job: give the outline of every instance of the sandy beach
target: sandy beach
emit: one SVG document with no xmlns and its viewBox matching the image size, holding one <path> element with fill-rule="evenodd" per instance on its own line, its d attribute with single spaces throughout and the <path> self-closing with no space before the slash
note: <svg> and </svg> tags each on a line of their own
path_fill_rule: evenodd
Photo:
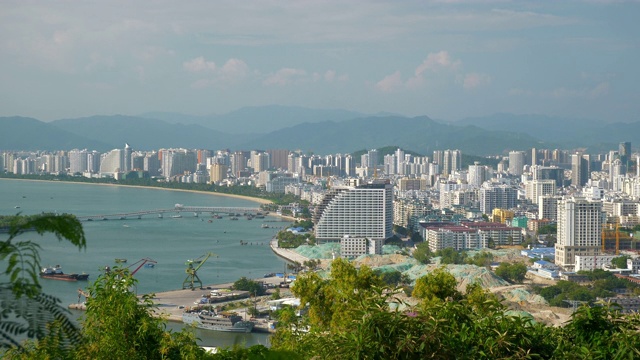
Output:
<svg viewBox="0 0 640 360">
<path fill-rule="evenodd" d="M 272 201 L 265 199 L 247 196 L 217 192 L 203 191 L 183 189 L 174 189 L 158 187 L 148 186 L 129 185 L 119 184 L 93 183 L 69 181 L 47 180 L 25 179 L 1 178 L 0 180 L 28 181 L 37 182 L 44 181 L 48 182 L 52 182 L 76 184 L 87 185 L 110 186 L 115 186 L 133 188 L 140 188 L 157 190 L 186 192 L 202 194 L 207 195 L 222 196 L 241 199 L 255 202 L 261 204 L 271 204 Z M 290 219 L 296 220 L 292 218 Z"/>
</svg>

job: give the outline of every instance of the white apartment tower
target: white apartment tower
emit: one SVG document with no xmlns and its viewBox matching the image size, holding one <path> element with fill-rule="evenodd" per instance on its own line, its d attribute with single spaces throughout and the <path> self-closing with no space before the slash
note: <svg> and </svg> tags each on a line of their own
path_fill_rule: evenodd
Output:
<svg viewBox="0 0 640 360">
<path fill-rule="evenodd" d="M 568 270 L 573 270 L 575 266 L 575 256 L 595 256 L 600 254 L 601 244 L 601 234 L 603 218 L 602 203 L 598 201 L 592 201 L 582 198 L 576 198 L 572 197 L 563 199 L 558 201 L 558 208 L 557 215 L 558 219 L 557 232 L 558 237 L 555 249 L 555 263 L 560 266 Z"/>
<path fill-rule="evenodd" d="M 319 242 L 328 241 L 339 241 L 346 235 L 356 238 L 379 239 L 385 239 L 392 236 L 393 220 L 393 185 L 387 182 L 383 183 L 377 182 L 356 186 L 337 186 L 328 191 L 321 202 L 317 207 L 313 217 L 316 238 Z"/>
<path fill-rule="evenodd" d="M 525 153 L 522 151 L 510 151 L 509 154 L 509 165 L 508 170 L 510 174 L 518 176 L 522 175 L 525 162 Z"/>
<path fill-rule="evenodd" d="M 546 195 L 555 195 L 556 191 L 556 181 L 549 179 L 547 180 L 531 180 L 525 183 L 526 192 L 525 196 L 534 204 L 538 204 L 539 201 L 539 197 Z"/>
<path fill-rule="evenodd" d="M 487 170 L 486 166 L 482 165 L 478 162 L 474 162 L 474 165 L 469 165 L 468 170 L 468 184 L 475 187 L 480 187 L 487 179 Z"/>
</svg>

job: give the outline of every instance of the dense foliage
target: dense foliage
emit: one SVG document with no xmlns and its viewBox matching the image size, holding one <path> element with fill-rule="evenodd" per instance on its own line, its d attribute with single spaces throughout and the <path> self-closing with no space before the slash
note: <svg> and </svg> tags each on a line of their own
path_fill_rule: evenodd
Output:
<svg viewBox="0 0 640 360">
<path fill-rule="evenodd" d="M 79 330 L 70 318 L 67 310 L 61 306 L 59 300 L 43 293 L 39 282 L 40 260 L 38 244 L 30 240 L 24 240 L 22 235 L 28 232 L 40 234 L 51 233 L 60 241 L 68 241 L 82 251 L 86 246 L 86 239 L 80 222 L 72 215 L 41 214 L 27 217 L 23 216 L 4 217 L 8 238 L 0 243 L 0 268 L 1 272 L 0 281 L 0 348 L 18 345 L 18 337 L 27 337 L 41 339 L 55 331 L 58 343 L 65 345 L 79 341 Z M 48 322 L 56 322 L 55 330 L 46 327 Z"/>
<path fill-rule="evenodd" d="M 496 268 L 495 273 L 497 276 L 501 277 L 506 280 L 513 283 L 522 283 L 525 277 L 527 270 L 527 266 L 522 263 L 507 263 L 503 262 Z"/>
<path fill-rule="evenodd" d="M 427 264 L 431 262 L 431 258 L 433 255 L 431 251 L 430 252 L 429 244 L 426 242 L 422 242 L 415 245 L 415 249 L 412 254 L 414 258 L 418 261 L 423 264 Z"/>
<path fill-rule="evenodd" d="M 603 298 L 615 296 L 617 291 L 627 291 L 636 295 L 640 295 L 640 286 L 626 280 L 617 278 L 610 272 L 599 269 L 592 271 L 580 271 L 579 274 L 587 277 L 590 281 L 583 285 L 572 282 L 560 280 L 554 285 L 537 289 L 538 293 L 546 299 L 550 305 L 555 306 L 567 307 L 571 305 L 566 301 L 580 301 L 589 303 L 593 302 L 598 298 Z"/>
<path fill-rule="evenodd" d="M 251 294 L 255 296 L 259 296 L 264 294 L 265 290 L 263 286 L 259 283 L 253 280 L 249 279 L 245 277 L 242 277 L 233 283 L 233 289 L 247 291 Z"/>
<path fill-rule="evenodd" d="M 415 307 L 403 302 L 395 290 L 382 287 L 366 266 L 356 269 L 346 261 L 335 260 L 329 278 L 322 278 L 315 274 L 300 276 L 292 290 L 304 303 L 308 301 L 309 315 L 287 322 L 284 318 L 272 340 L 273 347 L 298 353 L 305 359 L 552 359 L 630 359 L 640 356 L 640 319 L 639 315 L 623 316 L 608 307 L 580 307 L 564 327 L 557 328 L 534 322 L 530 318 L 510 315 L 496 297 L 476 285 L 470 285 L 464 293 L 457 291 L 455 278 L 441 268 L 417 280 L 413 296 L 420 299 Z"/>
<path fill-rule="evenodd" d="M 278 232 L 276 236 L 278 242 L 278 246 L 282 248 L 296 248 L 302 245 L 308 245 L 306 244 L 315 245 L 315 238 L 314 234 L 309 232 L 302 234 L 296 234 L 290 231 L 284 230 Z"/>
<path fill-rule="evenodd" d="M 615 258 L 611 260 L 611 264 L 616 268 L 623 269 L 627 269 L 627 260 L 631 258 L 630 257 L 625 255 L 626 256 L 620 256 Z"/>
</svg>

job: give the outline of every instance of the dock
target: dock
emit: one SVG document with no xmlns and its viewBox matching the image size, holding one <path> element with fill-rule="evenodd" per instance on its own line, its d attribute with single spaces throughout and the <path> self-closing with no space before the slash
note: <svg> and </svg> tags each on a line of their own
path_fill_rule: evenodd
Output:
<svg viewBox="0 0 640 360">
<path fill-rule="evenodd" d="M 184 309 L 198 306 L 194 303 L 205 297 L 210 295 L 212 290 L 219 289 L 229 289 L 234 283 L 227 283 L 225 284 L 216 284 L 203 287 L 203 289 L 181 289 L 155 293 L 155 295 L 152 299 L 156 308 L 156 316 L 164 318 L 168 321 L 182 323 L 182 314 Z M 253 332 L 261 332 L 268 333 L 273 331 L 269 326 L 269 321 L 266 319 L 256 319 Z M 278 287 L 285 279 L 275 276 L 271 277 L 255 279 L 253 281 L 261 281 L 274 286 Z M 219 301 L 211 304 L 215 306 L 227 303 L 250 300 L 248 296 L 240 299 L 234 298 L 227 301 Z M 270 296 L 269 292 L 257 300 L 258 307 L 263 309 Z M 67 306 L 69 309 L 80 310 L 86 310 L 84 303 L 74 303 Z M 248 319 L 250 318 L 245 308 L 240 308 L 233 311 Z M 288 289 L 281 289 L 284 297 Z"/>
</svg>

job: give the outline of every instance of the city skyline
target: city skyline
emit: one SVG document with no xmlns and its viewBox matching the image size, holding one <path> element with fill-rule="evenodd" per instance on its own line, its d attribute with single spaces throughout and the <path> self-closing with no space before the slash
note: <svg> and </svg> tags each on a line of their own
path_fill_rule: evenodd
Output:
<svg viewBox="0 0 640 360">
<path fill-rule="evenodd" d="M 140 4 L 124 2 L 95 3 L 73 2 L 58 3 L 9 1 L 0 4 L 0 51 L 3 55 L 0 94 L 5 101 L 1 116 L 21 115 L 47 120 L 105 114 L 137 114 L 160 111 L 200 115 L 226 113 L 243 107 L 275 104 L 323 109 L 344 109 L 370 114 L 389 112 L 411 116 L 424 115 L 448 121 L 503 112 L 519 114 L 533 113 L 573 118 L 594 118 L 605 122 L 634 121 L 640 105 L 640 94 L 635 86 L 638 70 L 633 63 L 638 54 L 637 2 L 588 1 L 567 3 L 490 1 L 326 2 L 205 2 Z"/>
</svg>

